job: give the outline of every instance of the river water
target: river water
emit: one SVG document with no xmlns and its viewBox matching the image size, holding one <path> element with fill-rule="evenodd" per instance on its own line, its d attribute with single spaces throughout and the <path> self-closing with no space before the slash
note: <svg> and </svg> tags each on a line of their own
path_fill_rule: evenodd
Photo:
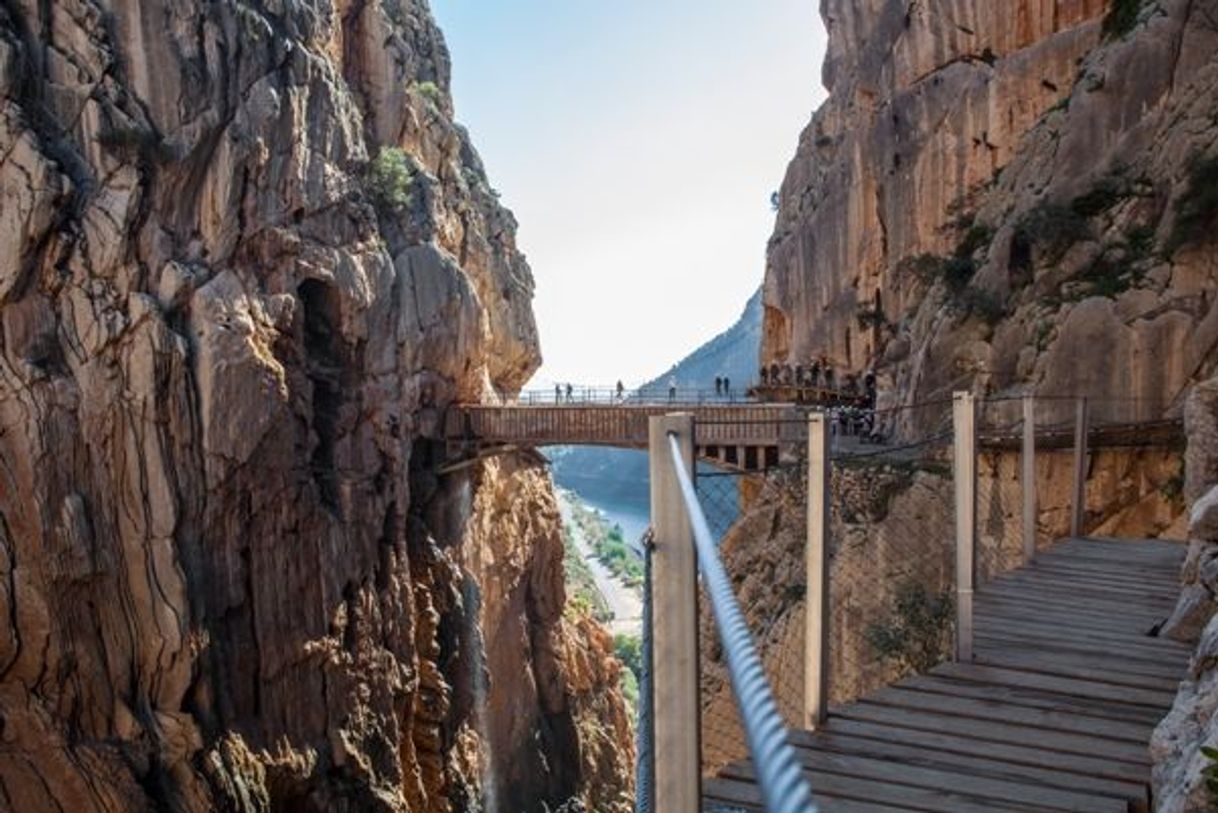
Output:
<svg viewBox="0 0 1218 813">
<path fill-rule="evenodd" d="M 591 497 L 575 492 L 584 504 L 594 509 L 608 520 L 609 524 L 617 524 L 622 528 L 624 540 L 634 549 L 641 552 L 639 541 L 649 525 L 649 505 L 640 505 L 632 501 L 607 499 L 603 497 Z"/>
</svg>

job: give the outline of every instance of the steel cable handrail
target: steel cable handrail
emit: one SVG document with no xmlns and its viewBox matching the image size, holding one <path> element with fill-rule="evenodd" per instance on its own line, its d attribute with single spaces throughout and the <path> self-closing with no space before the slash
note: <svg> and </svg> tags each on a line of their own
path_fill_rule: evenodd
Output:
<svg viewBox="0 0 1218 813">
<path fill-rule="evenodd" d="M 723 647 L 731 681 L 766 810 L 770 813 L 817 813 L 817 808 L 792 747 L 747 626 L 732 589 L 730 580 L 720 559 L 704 513 L 698 500 L 692 479 L 682 463 L 683 457 L 676 433 L 669 433 L 671 460 L 691 523 L 699 567 Z"/>
</svg>

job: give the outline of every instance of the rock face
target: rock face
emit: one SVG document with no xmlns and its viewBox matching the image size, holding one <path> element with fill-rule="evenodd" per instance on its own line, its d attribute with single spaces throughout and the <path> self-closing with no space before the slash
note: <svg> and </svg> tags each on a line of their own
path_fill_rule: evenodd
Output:
<svg viewBox="0 0 1218 813">
<path fill-rule="evenodd" d="M 545 474 L 524 458 L 440 478 L 429 436 L 447 402 L 496 398 L 516 391 L 539 364 L 530 270 L 514 244 L 515 220 L 497 202 L 466 133 L 453 123 L 447 50 L 423 0 L 189 3 L 176 0 L 31 2 L 0 4 L 0 796 L 3 808 L 23 811 L 180 810 L 534 810 L 579 798 L 616 810 L 632 761 L 610 648 L 599 629 L 564 619 L 558 518 Z"/>
<path fill-rule="evenodd" d="M 831 38 L 823 75 L 831 94 L 803 134 L 787 174 L 766 270 L 763 359 L 800 363 L 824 353 L 840 369 L 878 368 L 883 390 L 897 401 L 923 401 L 969 385 L 980 392 L 1033 391 L 1048 395 L 1090 394 L 1099 420 L 1156 418 L 1179 405 L 1186 388 L 1213 370 L 1218 326 L 1215 289 L 1218 254 L 1209 238 L 1217 206 L 1208 192 L 1218 171 L 1218 58 L 1214 3 L 1188 0 L 1064 0 L 1003 2 L 827 0 L 821 5 Z"/>
<path fill-rule="evenodd" d="M 1162 813 L 1199 813 L 1213 808 L 1204 772 L 1213 763 L 1201 751 L 1201 747 L 1218 748 L 1218 718 L 1214 714 L 1218 692 L 1218 595 L 1218 483 L 1218 445 L 1213 427 L 1218 424 L 1218 405 L 1213 394 L 1218 390 L 1218 381 L 1212 379 L 1197 386 L 1189 395 L 1184 411 L 1189 440 L 1186 474 L 1186 492 L 1192 501 L 1189 525 L 1189 551 L 1181 571 L 1182 590 L 1174 612 L 1161 632 L 1176 639 L 1197 644 L 1188 674 L 1181 684 L 1171 712 L 1157 727 L 1151 743 L 1156 810 Z"/>
</svg>

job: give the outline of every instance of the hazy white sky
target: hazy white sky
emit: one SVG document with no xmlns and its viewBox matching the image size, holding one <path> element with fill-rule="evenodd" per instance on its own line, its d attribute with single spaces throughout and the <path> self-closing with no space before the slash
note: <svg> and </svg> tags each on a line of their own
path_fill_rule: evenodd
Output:
<svg viewBox="0 0 1218 813">
<path fill-rule="evenodd" d="M 716 0 L 433 0 L 433 9 L 453 53 L 456 116 L 469 127 L 493 183 L 520 223 L 519 238 L 538 283 L 535 304 L 545 362 L 537 380 L 600 384 L 622 379 L 630 386 L 658 373 L 733 322 L 764 274 L 765 245 L 774 224 L 768 197 L 778 187 L 800 133 L 824 95 L 818 76 L 826 39 L 814 0 L 768 0 L 752 3 Z"/>
</svg>

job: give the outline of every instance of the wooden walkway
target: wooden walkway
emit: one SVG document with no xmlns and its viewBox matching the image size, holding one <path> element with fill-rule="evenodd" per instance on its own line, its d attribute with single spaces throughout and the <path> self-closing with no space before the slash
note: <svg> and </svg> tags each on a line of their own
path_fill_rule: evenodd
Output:
<svg viewBox="0 0 1218 813">
<path fill-rule="evenodd" d="M 832 710 L 829 722 L 821 732 L 791 732 L 823 813 L 992 813 L 996 811 L 1076 811 L 1080 813 L 1120 813 L 1150 810 L 1148 742 L 1154 726 L 1168 712 L 1192 648 L 1150 635 L 1172 611 L 1185 546 L 1157 541 L 1068 540 L 1039 555 L 1034 564 L 998 578 L 979 589 L 976 598 L 976 659 L 970 664 L 948 663 Z M 741 761 L 703 784 L 707 810 L 761 809 L 751 765 Z"/>
<path fill-rule="evenodd" d="M 750 471 L 779 464 L 782 449 L 792 449 L 806 441 L 806 416 L 790 404 L 693 404 L 671 403 L 649 404 L 591 404 L 578 403 L 551 405 L 459 405 L 451 407 L 444 418 L 444 434 L 454 458 L 503 447 L 537 447 L 555 445 L 595 445 L 643 449 L 648 446 L 650 417 L 683 411 L 694 415 L 696 426 L 696 453 L 698 457 L 727 467 Z"/>
</svg>

